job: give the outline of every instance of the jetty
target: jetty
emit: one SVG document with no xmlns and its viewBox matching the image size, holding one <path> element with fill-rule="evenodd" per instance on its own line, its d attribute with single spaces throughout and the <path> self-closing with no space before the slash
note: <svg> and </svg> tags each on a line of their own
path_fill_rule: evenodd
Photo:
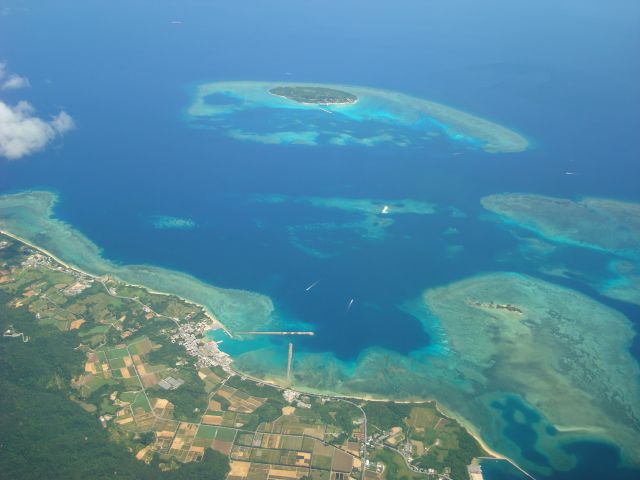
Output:
<svg viewBox="0 0 640 480">
<path fill-rule="evenodd" d="M 287 373 L 287 380 L 290 384 L 291 378 L 291 368 L 293 356 L 293 343 L 290 342 L 288 345 L 288 352 Z"/>
<path fill-rule="evenodd" d="M 302 335 L 311 336 L 315 335 L 315 332 L 311 331 L 244 331 L 240 332 L 235 332 L 236 335 Z"/>
</svg>

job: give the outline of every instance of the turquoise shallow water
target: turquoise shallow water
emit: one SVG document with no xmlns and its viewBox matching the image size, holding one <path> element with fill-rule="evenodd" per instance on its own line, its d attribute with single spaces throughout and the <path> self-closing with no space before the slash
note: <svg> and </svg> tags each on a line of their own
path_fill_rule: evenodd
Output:
<svg viewBox="0 0 640 480">
<path fill-rule="evenodd" d="M 275 145 L 284 144 L 376 147 L 383 145 L 442 148 L 443 139 L 459 155 L 468 149 L 499 153 L 522 152 L 530 146 L 528 140 L 518 133 L 494 122 L 448 106 L 398 92 L 351 85 L 323 85 L 324 89 L 350 95 L 353 100 L 348 102 L 316 103 L 274 94 L 283 84 L 292 91 L 313 88 L 313 83 L 250 82 L 204 82 L 195 86 L 191 105 L 186 109 L 185 120 L 198 127 L 220 131 L 237 140 Z"/>
<path fill-rule="evenodd" d="M 611 255 L 563 245 L 544 255 L 533 244 L 534 235 L 494 220 L 478 203 L 483 195 L 508 191 L 524 191 L 561 196 L 600 195 L 640 200 L 636 186 L 638 146 L 632 141 L 640 123 L 632 106 L 640 96 L 633 80 L 640 69 L 630 53 L 637 35 L 632 26 L 639 13 L 631 2 L 616 2 L 615 9 L 592 2 L 570 2 L 560 9 L 554 2 L 527 2 L 528 16 L 504 1 L 488 7 L 465 1 L 433 6 L 412 1 L 403 8 L 381 7 L 371 12 L 370 22 L 352 23 L 363 3 L 309 14 L 289 1 L 257 7 L 249 13 L 234 5 L 188 2 L 181 6 L 138 4 L 44 6 L 27 1 L 28 11 L 1 17 L 0 55 L 33 83 L 29 92 L 2 92 L 2 101 L 30 100 L 44 117 L 62 107 L 75 118 L 78 129 L 47 150 L 18 162 L 0 161 L 0 188 L 4 194 L 38 186 L 58 193 L 61 199 L 54 212 L 104 249 L 102 255 L 118 264 L 149 264 L 185 272 L 214 285 L 263 293 L 273 300 L 276 312 L 256 307 L 251 314 L 240 308 L 228 318 L 229 324 L 312 328 L 315 337 L 295 339 L 296 359 L 322 354 L 324 368 L 336 375 L 351 375 L 365 352 L 385 352 L 411 359 L 448 351 L 427 311 L 416 314 L 416 300 L 426 288 L 446 284 L 483 272 L 506 270 L 532 274 L 581 291 L 639 321 L 637 307 L 601 296 L 592 286 L 610 280 Z M 476 142 L 450 134 L 440 121 L 417 118 L 410 126 L 396 124 L 397 114 L 380 103 L 363 103 L 347 115 L 304 109 L 254 109 L 193 123 L 186 113 L 198 84 L 231 79 L 322 82 L 374 87 L 436 101 L 499 123 L 527 137 L 533 147 L 522 153 L 489 154 Z M 419 201 L 435 205 L 433 213 L 381 216 L 295 202 L 304 197 Z M 490 445 L 503 442 L 514 457 L 545 466 L 533 433 L 496 409 L 492 415 L 506 423 L 504 429 L 485 427 Z M 234 354 L 266 347 L 262 360 L 265 374 L 284 372 L 286 344 L 282 339 L 223 343 Z M 612 469 L 616 451 L 597 443 L 575 444 L 578 462 L 572 473 L 546 472 L 552 478 L 580 478 L 601 456 Z M 194 228 L 155 228 L 157 218 L 189 219 Z M 276 205 L 255 200 L 275 193 L 291 199 Z M 189 283 L 194 294 L 205 303 L 210 293 Z M 96 38 L 90 53 L 78 38 Z M 563 277 L 551 274 L 562 267 L 572 271 Z M 209 98 L 210 103 L 226 104 L 227 99 Z M 137 271 L 138 280 L 150 273 Z M 637 337 L 632 351 L 639 353 Z"/>
</svg>

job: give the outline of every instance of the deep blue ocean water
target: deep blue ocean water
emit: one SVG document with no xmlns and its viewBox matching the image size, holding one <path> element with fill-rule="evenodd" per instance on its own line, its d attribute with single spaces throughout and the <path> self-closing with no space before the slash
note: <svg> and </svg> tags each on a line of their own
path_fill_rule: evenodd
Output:
<svg viewBox="0 0 640 480">
<path fill-rule="evenodd" d="M 490 219 L 478 201 L 483 195 L 512 190 L 563 196 L 598 195 L 639 201 L 639 77 L 640 7 L 636 1 L 469 1 L 387 3 L 357 1 L 314 5 L 292 1 L 258 2 L 69 2 L 7 1 L 7 15 L 0 17 L 0 59 L 32 82 L 30 90 L 0 93 L 3 102 L 30 101 L 44 117 L 63 108 L 73 117 L 78 128 L 44 151 L 19 161 L 0 160 L 0 192 L 43 187 L 61 194 L 56 213 L 103 247 L 105 257 L 124 263 L 148 263 L 185 271 L 216 285 L 258 291 L 272 297 L 284 321 L 311 323 L 318 335 L 299 341 L 297 348 L 331 352 L 348 362 L 369 346 L 384 347 L 405 354 L 430 342 L 418 320 L 396 308 L 431 286 L 448 283 L 479 272 L 505 269 L 537 274 L 536 266 L 503 254 L 518 248 L 518 240 Z M 534 145 L 527 153 L 493 155 L 479 151 L 453 155 L 457 148 L 443 143 L 434 148 L 272 146 L 233 140 L 211 130 L 192 128 L 183 120 L 196 83 L 219 80 L 276 80 L 355 84 L 395 90 L 451 105 L 495 121 L 524 134 Z M 354 230 L 323 231 L 318 247 L 335 256 L 320 259 L 293 246 L 289 227 L 328 222 L 350 222 L 348 214 L 298 205 L 264 205 L 251 199 L 267 194 L 421 200 L 438 204 L 434 216 L 398 216 L 381 241 L 365 240 Z M 598 478 L 596 466 L 614 468 L 616 455 L 609 447 L 588 443 L 572 445 L 581 460 L 575 472 L 552 478 Z M 603 258 L 580 249 L 562 249 L 561 260 L 595 277 L 605 275 Z M 149 220 L 155 214 L 192 218 L 199 225 L 193 230 L 155 230 Z M 602 297 L 578 279 L 561 281 L 623 311 L 638 325 L 638 308 Z M 531 432 L 515 429 L 505 432 L 527 444 Z M 319 279 L 312 295 L 304 295 L 304 288 Z M 302 231 L 303 241 L 314 243 L 314 233 Z M 633 472 L 621 472 L 607 478 L 633 478 Z M 467 216 L 454 219 L 450 207 L 458 208 Z M 497 473 L 486 473 L 489 480 L 512 477 Z M 377 328 L 387 322 L 395 324 L 392 331 Z M 347 313 L 346 306 L 351 297 L 357 300 Z M 451 227 L 459 233 L 443 235 Z M 640 353 L 636 336 L 634 355 Z"/>
</svg>

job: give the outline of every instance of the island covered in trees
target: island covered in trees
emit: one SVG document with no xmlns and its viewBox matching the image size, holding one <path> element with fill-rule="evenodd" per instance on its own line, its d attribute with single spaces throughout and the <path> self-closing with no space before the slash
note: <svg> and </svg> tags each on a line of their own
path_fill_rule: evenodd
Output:
<svg viewBox="0 0 640 480">
<path fill-rule="evenodd" d="M 341 104 L 353 104 L 357 102 L 358 97 L 351 93 L 336 89 L 318 86 L 308 86 L 294 85 L 292 86 L 281 86 L 270 89 L 269 92 L 273 95 L 289 99 L 299 103 L 308 104 L 328 105 Z"/>
</svg>

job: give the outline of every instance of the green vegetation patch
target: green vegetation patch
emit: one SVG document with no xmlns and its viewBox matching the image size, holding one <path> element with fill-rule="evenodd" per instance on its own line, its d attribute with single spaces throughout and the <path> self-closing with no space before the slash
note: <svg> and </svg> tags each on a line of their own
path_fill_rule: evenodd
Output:
<svg viewBox="0 0 640 480">
<path fill-rule="evenodd" d="M 312 452 L 315 444 L 315 440 L 309 437 L 304 437 L 302 442 L 302 446 L 300 450 L 307 452 Z"/>
<path fill-rule="evenodd" d="M 250 446 L 253 444 L 254 434 L 245 433 L 241 433 L 237 436 L 236 440 L 236 444 L 243 446 Z"/>
<path fill-rule="evenodd" d="M 415 407 L 411 409 L 409 417 L 406 421 L 407 425 L 416 428 L 424 428 L 433 427 L 439 419 L 444 417 L 438 413 L 434 406 L 429 407 Z"/>
<path fill-rule="evenodd" d="M 148 353 L 152 348 L 152 344 L 150 340 L 146 337 L 142 337 L 128 343 L 129 351 L 132 355 L 144 355 Z"/>
<path fill-rule="evenodd" d="M 357 96 L 351 93 L 336 89 L 317 86 L 283 86 L 272 88 L 269 92 L 274 95 L 284 97 L 299 103 L 318 104 L 326 105 L 331 104 L 354 103 L 357 101 Z"/>
<path fill-rule="evenodd" d="M 363 408 L 366 414 L 369 423 L 383 430 L 389 430 L 395 426 L 402 426 L 404 423 L 404 419 L 410 416 L 411 406 L 407 404 L 399 404 L 391 402 L 368 402 Z"/>
<path fill-rule="evenodd" d="M 233 441 L 236 435 L 236 430 L 233 429 L 221 428 L 218 431 L 218 436 L 217 434 L 216 440 L 220 440 L 222 441 L 229 442 Z"/>
<path fill-rule="evenodd" d="M 281 448 L 283 449 L 300 451 L 303 447 L 303 441 L 302 437 L 290 437 L 286 436 L 282 437 L 282 441 Z"/>
<path fill-rule="evenodd" d="M 442 432 L 438 431 L 438 438 L 443 442 L 441 447 L 431 449 L 427 454 L 417 459 L 413 464 L 427 468 L 434 468 L 440 472 L 446 467 L 451 468 L 451 476 L 454 478 L 466 478 L 467 472 L 466 466 L 471 463 L 472 459 L 484 454 L 484 452 L 473 437 L 469 435 L 456 425 L 457 428 Z"/>
<path fill-rule="evenodd" d="M 218 429 L 217 427 L 206 425 L 201 425 L 198 430 L 196 434 L 196 438 L 215 439 Z"/>
<path fill-rule="evenodd" d="M 386 478 L 396 480 L 422 480 L 425 478 L 424 474 L 413 473 L 407 466 L 403 458 L 398 454 L 389 450 L 379 449 L 372 455 L 371 460 L 384 463 L 386 467 Z M 465 476 L 459 477 L 452 476 L 452 478 L 459 478 L 463 479 L 467 478 L 465 471 Z"/>
<path fill-rule="evenodd" d="M 281 391 L 273 386 L 267 385 L 261 385 L 249 380 L 243 380 L 238 376 L 233 376 L 226 381 L 226 385 L 233 387 L 250 395 L 260 398 L 268 398 L 284 402 Z"/>
<path fill-rule="evenodd" d="M 330 480 L 331 476 L 331 472 L 325 470 L 321 470 L 311 469 L 310 472 L 310 476 L 311 480 Z"/>
<path fill-rule="evenodd" d="M 131 406 L 135 410 L 140 408 L 147 412 L 147 413 L 152 411 L 152 410 L 146 397 L 143 393 L 139 393 L 136 397 Z"/>
<path fill-rule="evenodd" d="M 114 358 L 109 360 L 109 366 L 110 366 L 112 370 L 117 370 L 122 368 L 126 368 L 126 365 L 123 359 L 124 358 Z"/>
<path fill-rule="evenodd" d="M 126 347 L 120 347 L 122 348 L 117 348 L 111 349 L 107 351 L 107 356 L 110 361 L 114 359 L 120 359 L 129 356 L 129 353 Z"/>
<path fill-rule="evenodd" d="M 313 454 L 311 465 L 315 468 L 320 469 L 330 470 L 332 463 L 332 456 L 317 455 Z"/>
<path fill-rule="evenodd" d="M 83 398 L 87 398 L 102 387 L 107 384 L 114 383 L 107 380 L 100 376 L 91 376 L 80 388 L 80 393 Z"/>
</svg>

